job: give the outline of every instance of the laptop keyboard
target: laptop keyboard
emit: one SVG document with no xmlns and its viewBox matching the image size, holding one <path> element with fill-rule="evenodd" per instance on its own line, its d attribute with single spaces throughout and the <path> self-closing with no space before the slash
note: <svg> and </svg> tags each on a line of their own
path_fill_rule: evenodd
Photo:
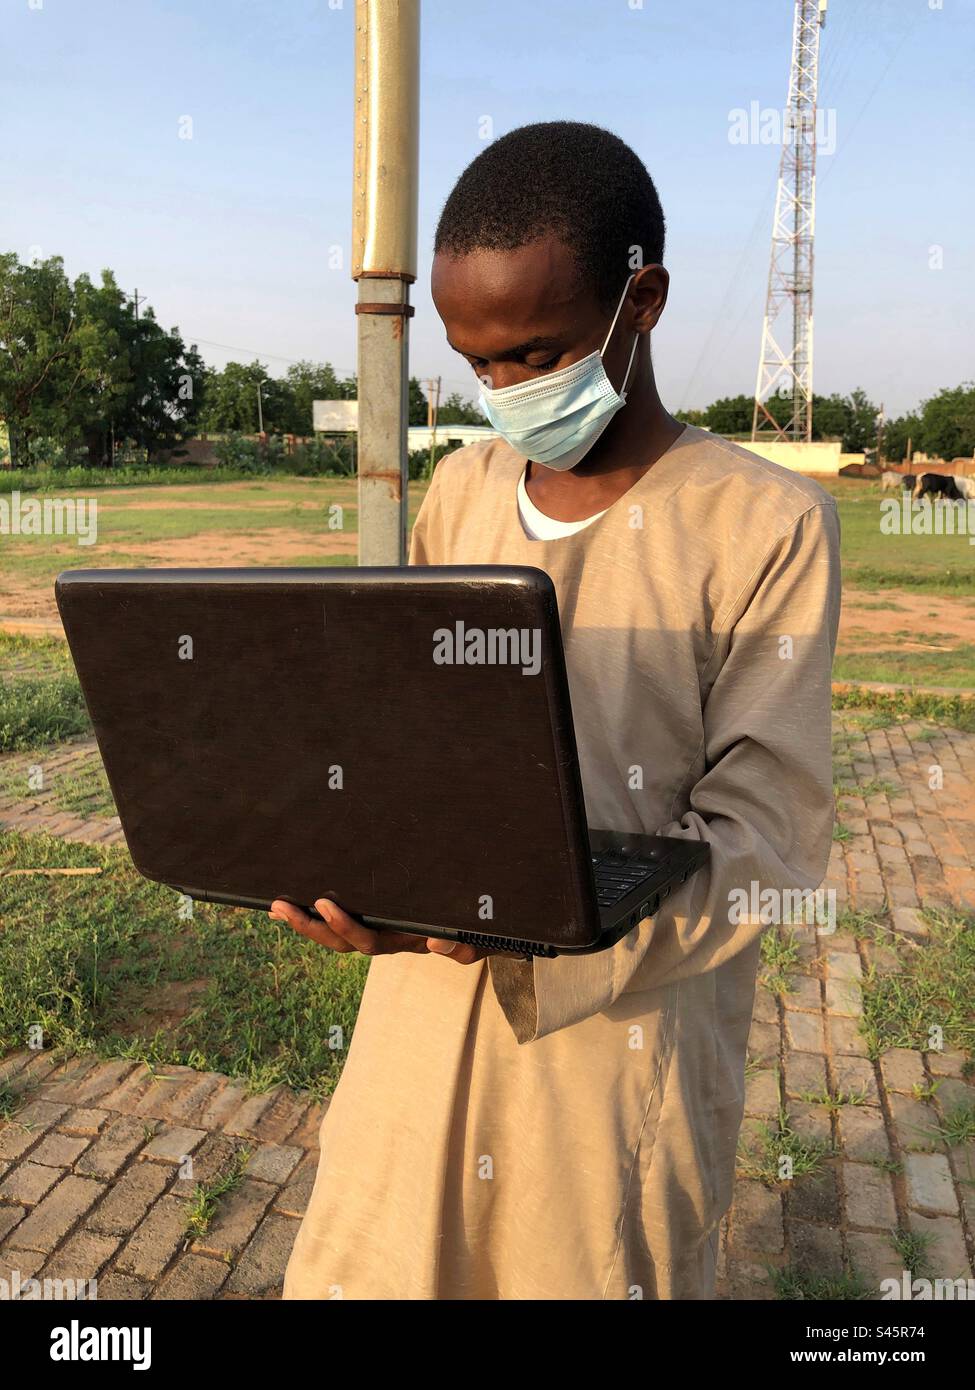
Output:
<svg viewBox="0 0 975 1390">
<path fill-rule="evenodd" d="M 611 907 L 652 877 L 660 865 L 626 859 L 614 854 L 606 853 L 592 856 L 597 902 L 600 907 Z"/>
</svg>

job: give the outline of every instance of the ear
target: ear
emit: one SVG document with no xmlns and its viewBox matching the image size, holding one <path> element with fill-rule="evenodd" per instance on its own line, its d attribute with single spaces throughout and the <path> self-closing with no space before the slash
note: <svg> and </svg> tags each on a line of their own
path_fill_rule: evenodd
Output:
<svg viewBox="0 0 975 1390">
<path fill-rule="evenodd" d="M 635 274 L 627 296 L 633 311 L 632 330 L 642 333 L 648 333 L 655 327 L 665 309 L 669 288 L 669 273 L 661 264 L 645 266 Z"/>
</svg>

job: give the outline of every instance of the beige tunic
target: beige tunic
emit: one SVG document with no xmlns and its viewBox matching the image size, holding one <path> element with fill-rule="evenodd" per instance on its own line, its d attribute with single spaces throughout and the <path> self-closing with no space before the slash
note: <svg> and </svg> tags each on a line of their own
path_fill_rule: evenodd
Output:
<svg viewBox="0 0 975 1390">
<path fill-rule="evenodd" d="M 836 505 L 817 485 L 691 426 L 641 480 L 587 529 L 549 542 L 528 539 L 516 511 L 516 487 L 525 462 L 500 440 L 469 446 L 441 461 L 414 528 L 411 564 L 505 563 L 539 566 L 551 575 L 558 593 L 589 824 L 710 841 L 711 864 L 612 949 L 596 955 L 522 962 L 499 956 L 466 968 L 433 956 L 393 955 L 373 960 L 345 1069 L 324 1119 L 319 1177 L 288 1268 L 285 1297 L 376 1299 L 607 1299 L 711 1297 L 716 1226 L 730 1201 L 761 925 L 733 920 L 728 897 L 737 888 L 814 889 L 825 873 L 831 835 L 830 670 L 840 604 Z"/>
</svg>

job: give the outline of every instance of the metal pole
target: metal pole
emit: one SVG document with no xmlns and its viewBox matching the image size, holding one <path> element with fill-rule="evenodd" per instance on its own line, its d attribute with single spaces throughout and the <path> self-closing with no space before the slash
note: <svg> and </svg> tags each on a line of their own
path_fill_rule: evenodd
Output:
<svg viewBox="0 0 975 1390">
<path fill-rule="evenodd" d="M 263 380 L 257 384 L 258 418 L 259 416 L 259 434 L 263 435 L 262 391 L 262 387 L 265 383 Z"/>
<path fill-rule="evenodd" d="M 419 91 L 419 0 L 356 0 L 353 259 L 352 276 L 358 283 L 358 439 L 359 565 L 401 565 L 406 559 L 408 456 L 408 352 L 409 286 L 416 278 Z"/>
</svg>

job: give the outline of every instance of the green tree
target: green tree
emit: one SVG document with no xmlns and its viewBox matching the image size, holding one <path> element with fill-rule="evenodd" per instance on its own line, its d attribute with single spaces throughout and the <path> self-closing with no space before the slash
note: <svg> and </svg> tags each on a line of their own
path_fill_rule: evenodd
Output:
<svg viewBox="0 0 975 1390">
<path fill-rule="evenodd" d="M 340 381 L 331 364 L 302 361 L 290 366 L 286 374 L 286 380 L 290 393 L 290 403 L 286 422 L 283 427 L 286 432 L 310 437 L 313 429 L 313 401 L 318 400 L 355 399 L 357 394 L 357 382 L 354 376 Z"/>
<path fill-rule="evenodd" d="M 923 403 L 921 409 L 920 441 L 914 441 L 928 454 L 938 456 L 949 462 L 956 457 L 971 457 L 975 450 L 975 384 L 968 382 L 954 388 L 944 389 Z"/>
<path fill-rule="evenodd" d="M 438 407 L 438 425 L 484 425 L 488 423 L 480 409 L 476 403 L 463 399 L 459 392 L 452 392 Z"/>
</svg>

